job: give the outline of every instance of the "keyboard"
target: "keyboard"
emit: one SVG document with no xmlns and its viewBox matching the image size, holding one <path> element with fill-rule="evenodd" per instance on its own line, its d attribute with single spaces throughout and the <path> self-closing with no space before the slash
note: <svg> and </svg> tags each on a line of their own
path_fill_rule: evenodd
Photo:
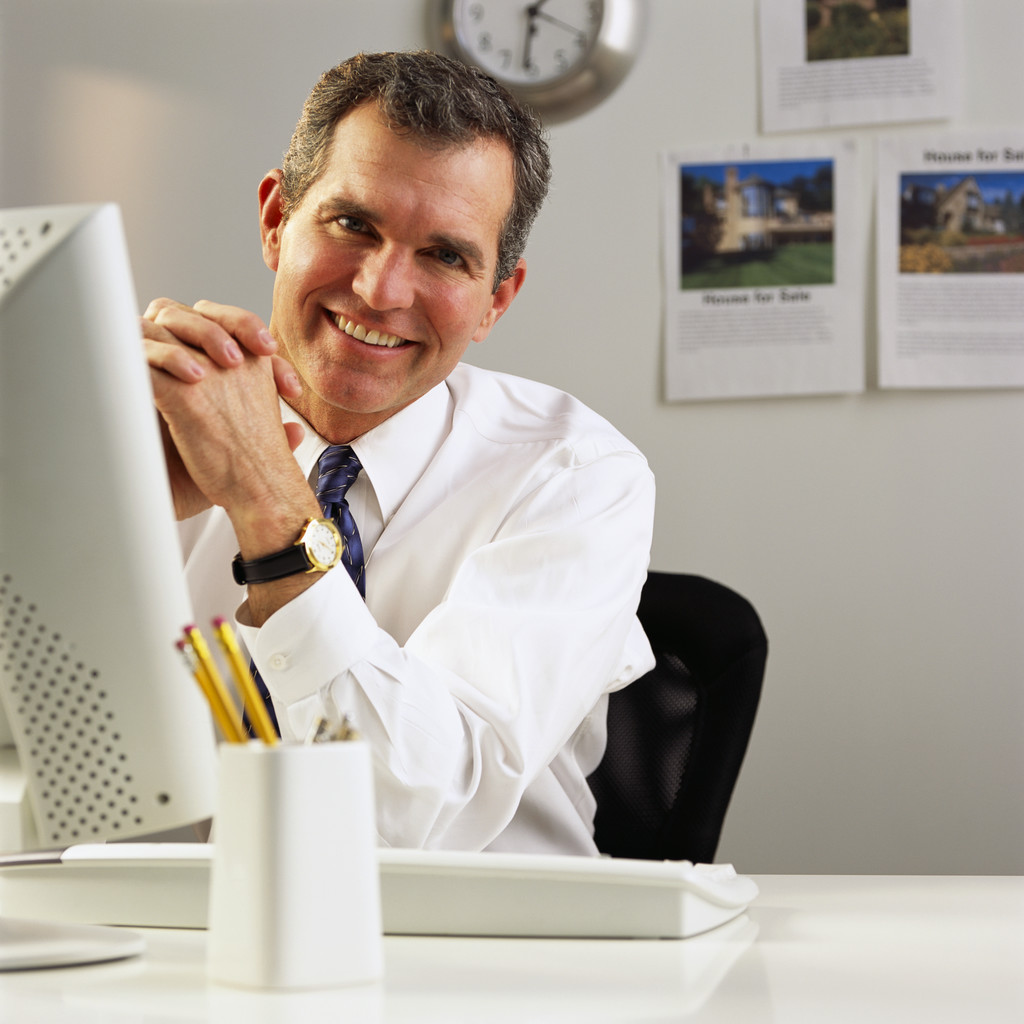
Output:
<svg viewBox="0 0 1024 1024">
<path fill-rule="evenodd" d="M 391 935 L 440 935 L 635 938 L 684 938 L 711 930 L 741 915 L 759 893 L 756 884 L 727 865 L 696 865 L 686 861 L 661 862 L 573 856 L 382 849 L 378 851 L 383 929 Z M 196 843 L 127 843 L 119 844 L 83 844 L 56 851 L 0 856 L 0 911 L 5 917 L 137 927 L 206 928 L 212 845 Z"/>
</svg>

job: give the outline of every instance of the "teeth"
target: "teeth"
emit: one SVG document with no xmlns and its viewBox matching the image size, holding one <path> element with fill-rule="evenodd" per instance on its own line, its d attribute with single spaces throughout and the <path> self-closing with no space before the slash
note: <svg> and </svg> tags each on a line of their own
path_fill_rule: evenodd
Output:
<svg viewBox="0 0 1024 1024">
<path fill-rule="evenodd" d="M 373 329 L 368 331 L 364 326 L 353 321 L 348 320 L 343 316 L 339 314 L 334 316 L 336 325 L 347 334 L 370 345 L 392 348 L 402 343 L 402 338 Z"/>
</svg>

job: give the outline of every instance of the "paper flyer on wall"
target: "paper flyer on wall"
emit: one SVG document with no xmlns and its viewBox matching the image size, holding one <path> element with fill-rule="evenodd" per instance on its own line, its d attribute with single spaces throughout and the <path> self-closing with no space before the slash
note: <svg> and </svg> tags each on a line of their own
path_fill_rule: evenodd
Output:
<svg viewBox="0 0 1024 1024">
<path fill-rule="evenodd" d="M 1024 129 L 1013 130 L 886 138 L 879 141 L 877 198 L 879 383 L 884 387 L 1024 387 Z"/>
<path fill-rule="evenodd" d="M 679 400 L 852 392 L 863 390 L 863 268 L 859 266 L 865 218 L 856 213 L 855 148 L 853 140 L 815 140 L 799 143 L 763 142 L 691 149 L 662 154 L 665 293 L 665 398 Z"/>
<path fill-rule="evenodd" d="M 959 0 L 760 0 L 759 12 L 761 52 L 762 130 L 767 133 L 830 127 L 950 118 L 957 112 L 962 88 L 962 51 L 960 26 L 964 14 Z"/>
</svg>

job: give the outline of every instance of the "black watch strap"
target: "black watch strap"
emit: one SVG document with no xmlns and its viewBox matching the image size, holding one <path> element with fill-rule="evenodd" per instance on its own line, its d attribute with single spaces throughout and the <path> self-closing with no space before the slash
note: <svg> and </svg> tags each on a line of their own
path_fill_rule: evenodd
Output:
<svg viewBox="0 0 1024 1024">
<path fill-rule="evenodd" d="M 242 560 L 241 554 L 236 555 L 232 562 L 232 572 L 235 582 L 241 585 L 264 583 L 301 573 L 308 572 L 312 566 L 303 546 L 298 544 L 270 555 L 247 561 Z"/>
<path fill-rule="evenodd" d="M 344 543 L 336 525 L 332 520 L 311 518 L 304 523 L 297 541 L 285 549 L 266 556 L 246 561 L 238 553 L 232 563 L 232 573 L 236 583 L 242 585 L 264 583 L 302 573 L 325 572 L 339 563 Z"/>
</svg>

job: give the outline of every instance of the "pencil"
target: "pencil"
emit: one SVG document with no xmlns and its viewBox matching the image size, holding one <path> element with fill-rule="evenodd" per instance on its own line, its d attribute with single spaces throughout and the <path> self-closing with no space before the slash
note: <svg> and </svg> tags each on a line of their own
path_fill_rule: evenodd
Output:
<svg viewBox="0 0 1024 1024">
<path fill-rule="evenodd" d="M 193 625 L 185 628 L 186 651 L 191 650 L 195 660 L 194 673 L 196 679 L 207 698 L 215 718 L 225 738 L 230 742 L 245 743 L 247 738 L 230 697 L 204 638 L 198 628 Z"/>
<path fill-rule="evenodd" d="M 277 735 L 263 699 L 260 694 L 248 666 L 243 657 L 234 634 L 229 624 L 225 619 L 218 617 L 212 621 L 215 632 L 227 659 L 250 722 L 257 737 L 269 745 L 277 744 Z"/>
<path fill-rule="evenodd" d="M 199 687 L 209 706 L 216 723 L 224 738 L 230 742 L 235 742 L 235 732 L 232 726 L 232 720 L 230 715 L 224 707 L 213 689 L 208 677 L 201 667 L 192 645 L 186 639 L 181 639 L 176 644 L 177 649 L 181 652 L 188 668 Z"/>
</svg>

